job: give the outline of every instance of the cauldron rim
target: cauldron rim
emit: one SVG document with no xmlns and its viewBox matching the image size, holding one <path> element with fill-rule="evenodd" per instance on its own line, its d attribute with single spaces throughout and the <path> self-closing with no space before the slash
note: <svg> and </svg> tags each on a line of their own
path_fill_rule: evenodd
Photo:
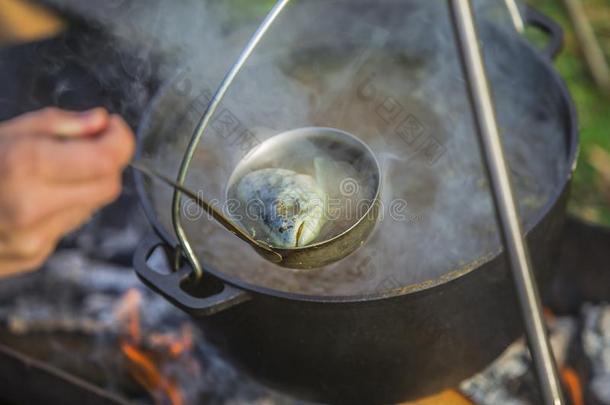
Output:
<svg viewBox="0 0 610 405">
<path fill-rule="evenodd" d="M 448 283 L 456 281 L 500 257 L 503 250 L 501 247 L 484 254 L 459 268 L 432 279 L 379 292 L 338 296 L 291 293 L 249 283 L 227 275 L 213 268 L 205 267 L 204 272 L 248 293 L 296 301 L 319 303 L 353 303 L 373 301 L 427 292 Z M 567 141 L 566 170 L 561 174 L 562 179 L 541 209 L 524 225 L 526 237 L 530 234 L 543 219 L 549 215 L 568 187 L 576 168 L 580 141 L 578 116 L 574 102 L 565 82 L 553 65 L 551 58 L 544 55 L 523 37 L 514 39 L 523 49 L 549 73 L 553 83 L 561 93 L 563 106 L 567 114 L 564 118 L 566 125 L 563 133 Z M 146 216 L 158 236 L 171 246 L 177 246 L 177 240 L 158 220 L 144 187 L 144 176 L 136 171 L 132 171 L 137 195 Z M 137 133 L 140 140 L 144 125 L 154 113 L 156 105 L 167 89 L 183 71 L 179 71 L 163 85 L 149 103 L 143 115 Z M 142 143 L 138 142 L 135 158 L 139 159 L 142 155 Z"/>
</svg>

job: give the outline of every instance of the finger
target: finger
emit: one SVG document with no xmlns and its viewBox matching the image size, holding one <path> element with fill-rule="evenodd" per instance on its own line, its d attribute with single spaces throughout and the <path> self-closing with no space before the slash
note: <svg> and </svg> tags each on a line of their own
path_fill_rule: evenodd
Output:
<svg viewBox="0 0 610 405">
<path fill-rule="evenodd" d="M 43 266 L 48 257 L 52 254 L 55 249 L 55 245 L 48 245 L 35 256 L 30 258 L 4 258 L 0 257 L 0 279 L 20 274 L 22 273 L 36 270 Z"/>
<path fill-rule="evenodd" d="M 44 262 L 44 259 L 28 260 L 18 260 L 0 260 L 0 280 L 11 277 L 20 275 L 27 272 L 31 272 L 36 270 L 40 268 Z"/>
<path fill-rule="evenodd" d="M 115 157 L 116 161 L 120 166 L 125 167 L 131 160 L 135 151 L 135 136 L 133 132 L 126 122 L 119 115 L 111 115 L 108 127 L 104 134 L 109 134 L 106 136 L 101 136 L 98 141 L 111 151 L 111 155 Z"/>
<path fill-rule="evenodd" d="M 41 175 L 48 180 L 60 183 L 65 182 L 87 181 L 118 173 L 124 168 L 131 159 L 135 148 L 135 137 L 132 131 L 120 117 L 113 116 L 105 130 L 94 138 L 64 142 L 54 139 L 43 139 L 37 149 L 38 169 Z"/>
<path fill-rule="evenodd" d="M 49 139 L 37 141 L 36 150 L 32 155 L 36 160 L 33 164 L 38 175 L 43 179 L 56 184 L 66 183 L 87 182 L 115 174 L 122 168 L 115 163 L 115 157 L 108 151 L 100 147 L 99 142 L 93 139 L 88 140 L 64 142 Z"/>
<path fill-rule="evenodd" d="M 34 184 L 23 190 L 19 196 L 13 197 L 13 205 L 0 209 L 0 222 L 4 229 L 12 230 L 25 229 L 35 226 L 46 218 L 66 209 L 84 207 L 92 207 L 96 209 L 112 202 L 119 196 L 121 189 L 121 175 L 116 175 L 85 183 L 75 183 L 71 185 L 52 185 L 44 184 L 40 185 Z"/>
<path fill-rule="evenodd" d="M 108 112 L 102 108 L 98 108 L 82 112 L 65 111 L 57 108 L 50 107 L 38 111 L 27 113 L 4 123 L 0 127 L 0 134 L 17 136 L 34 135 L 65 137 L 85 137 L 94 135 L 105 129 L 108 125 L 109 117 Z"/>
<path fill-rule="evenodd" d="M 79 209 L 69 209 L 58 213 L 46 219 L 39 224 L 30 228 L 10 233 L 0 239 L 0 261 L 5 260 L 28 260 L 35 259 L 53 250 L 59 240 L 65 235 L 77 229 L 89 219 L 94 211 L 94 208 L 81 208 Z"/>
</svg>

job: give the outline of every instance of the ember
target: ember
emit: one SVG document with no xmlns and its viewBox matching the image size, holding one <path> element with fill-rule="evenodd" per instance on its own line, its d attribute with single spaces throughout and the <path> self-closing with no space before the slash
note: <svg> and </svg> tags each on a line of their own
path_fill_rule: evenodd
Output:
<svg viewBox="0 0 610 405">
<path fill-rule="evenodd" d="M 572 405 L 584 405 L 583 393 L 580 379 L 577 373 L 572 367 L 564 366 L 561 371 L 563 381 L 567 388 L 569 393 L 572 400 Z"/>
<path fill-rule="evenodd" d="M 142 300 L 141 293 L 136 289 L 129 289 L 115 309 L 115 316 L 125 327 L 126 331 L 121 338 L 120 345 L 121 351 L 129 362 L 130 375 L 151 394 L 157 404 L 183 405 L 185 403 L 183 391 L 178 380 L 166 365 L 175 360 L 196 379 L 200 377 L 200 365 L 191 352 L 193 348 L 192 330 L 188 324 L 183 325 L 180 334 L 172 333 L 154 333 L 144 342 L 142 336 L 140 321 L 140 307 Z"/>
<path fill-rule="evenodd" d="M 136 380 L 151 393 L 157 404 L 161 404 L 166 403 L 165 399 L 169 400 L 170 403 L 176 405 L 182 405 L 184 401 L 179 387 L 177 387 L 175 381 L 164 376 L 159 368 L 154 364 L 153 360 L 140 350 L 128 343 L 124 342 L 121 345 L 121 349 L 128 359 L 132 362 L 131 373 Z"/>
<path fill-rule="evenodd" d="M 7 346 L 49 367 L 56 368 L 95 387 L 101 387 L 105 395 L 119 396 L 112 403 L 147 403 L 181 405 L 212 404 L 294 404 L 293 400 L 267 390 L 234 369 L 211 347 L 189 318 L 156 295 L 144 289 L 129 268 L 90 259 L 80 251 L 64 250 L 56 254 L 44 271 L 29 275 L 23 279 L 10 280 L 0 283 L 0 348 Z M 18 377 L 15 384 L 6 384 L 5 374 L 0 350 L 0 398 L 23 398 L 25 391 Z M 80 399 L 60 396 L 62 404 L 81 404 Z M 15 393 L 6 390 L 5 385 L 15 388 Z M 28 360 L 27 370 L 33 370 L 32 362 Z M 16 403 L 30 403 L 36 401 L 20 400 Z"/>
</svg>

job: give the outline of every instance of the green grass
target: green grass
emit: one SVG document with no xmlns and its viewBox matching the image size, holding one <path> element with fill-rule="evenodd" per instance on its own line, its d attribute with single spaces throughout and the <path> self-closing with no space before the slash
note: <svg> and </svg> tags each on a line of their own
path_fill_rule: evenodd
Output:
<svg viewBox="0 0 610 405">
<path fill-rule="evenodd" d="M 610 153 L 610 97 L 597 89 L 589 75 L 588 69 L 581 54 L 567 16 L 559 0 L 530 0 L 531 4 L 560 23 L 566 31 L 566 40 L 564 50 L 555 63 L 556 67 L 566 81 L 577 107 L 581 129 L 581 153 L 578 166 L 575 175 L 570 206 L 570 213 L 594 222 L 610 225 L 610 209 L 609 202 L 603 199 L 601 188 L 610 186 L 602 184 L 598 174 L 588 161 L 588 154 L 592 146 L 597 145 Z M 610 32 L 608 19 L 602 19 L 604 13 L 610 18 L 610 4 L 605 0 L 582 0 L 592 18 L 595 31 L 607 54 L 610 49 Z"/>
</svg>

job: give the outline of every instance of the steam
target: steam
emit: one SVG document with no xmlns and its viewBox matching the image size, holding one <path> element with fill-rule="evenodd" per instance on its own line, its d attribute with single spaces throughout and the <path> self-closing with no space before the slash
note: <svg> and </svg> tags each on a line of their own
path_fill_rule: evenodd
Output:
<svg viewBox="0 0 610 405">
<path fill-rule="evenodd" d="M 294 2 L 279 19 L 234 85 L 198 151 L 187 184 L 220 204 L 225 200 L 227 184 L 235 167 L 250 150 L 280 132 L 308 126 L 331 126 L 357 135 L 373 149 L 382 166 L 384 217 L 371 239 L 353 255 L 327 268 L 296 273 L 267 263 L 243 243 L 203 216 L 187 218 L 188 232 L 205 266 L 229 277 L 280 290 L 313 294 L 350 295 L 368 293 L 387 288 L 432 282 L 501 248 L 480 156 L 472 117 L 445 2 L 387 0 L 371 2 L 362 0 L 346 1 L 307 0 Z M 256 15 L 245 19 L 237 29 L 229 23 L 232 11 L 226 2 L 183 1 L 177 2 L 152 1 L 116 2 L 100 11 L 73 0 L 70 5 L 109 30 L 118 41 L 140 51 L 149 65 L 140 71 L 154 72 L 167 83 L 155 103 L 155 113 L 142 130 L 146 159 L 170 175 L 175 175 L 190 134 L 220 80 L 255 28 Z M 482 38 L 495 95 L 498 114 L 526 225 L 555 192 L 566 169 L 560 95 L 549 77 L 522 50 L 502 1 L 477 1 L 477 15 L 495 27 L 482 26 Z M 171 230 L 170 212 L 171 190 L 155 183 L 149 191 L 164 226 Z"/>
</svg>

